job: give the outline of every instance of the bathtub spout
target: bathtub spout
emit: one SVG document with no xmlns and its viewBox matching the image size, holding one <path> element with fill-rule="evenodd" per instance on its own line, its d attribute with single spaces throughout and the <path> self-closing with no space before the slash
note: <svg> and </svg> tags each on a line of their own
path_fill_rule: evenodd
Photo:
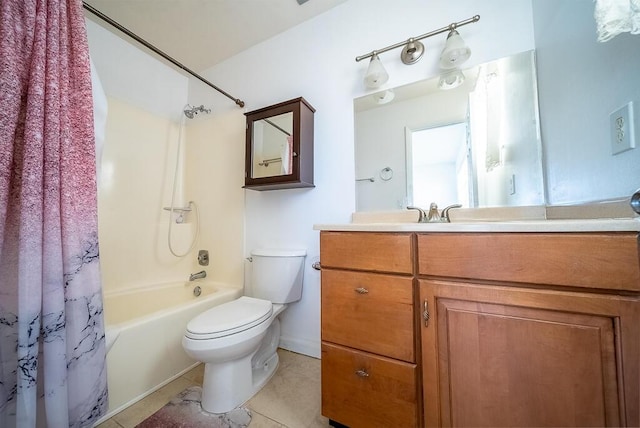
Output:
<svg viewBox="0 0 640 428">
<path fill-rule="evenodd" d="M 205 278 L 206 276 L 206 271 L 201 271 L 196 273 L 190 274 L 189 281 L 193 281 L 197 279 Z"/>
</svg>

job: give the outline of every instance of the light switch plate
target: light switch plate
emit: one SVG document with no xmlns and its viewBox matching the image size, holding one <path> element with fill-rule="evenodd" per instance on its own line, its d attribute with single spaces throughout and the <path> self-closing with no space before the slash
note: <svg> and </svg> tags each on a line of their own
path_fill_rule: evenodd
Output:
<svg viewBox="0 0 640 428">
<path fill-rule="evenodd" d="M 515 195 L 516 191 L 516 187 L 515 174 L 512 174 L 512 175 L 508 177 L 508 187 L 509 195 Z"/>
<path fill-rule="evenodd" d="M 617 110 L 610 114 L 610 137 L 611 141 L 612 155 L 615 155 L 631 149 L 635 148 L 635 138 L 633 106 L 631 101 Z"/>
</svg>

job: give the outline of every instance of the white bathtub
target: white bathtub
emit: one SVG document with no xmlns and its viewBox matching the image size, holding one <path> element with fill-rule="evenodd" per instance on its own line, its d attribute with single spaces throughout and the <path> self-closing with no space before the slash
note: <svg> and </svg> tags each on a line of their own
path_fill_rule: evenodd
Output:
<svg viewBox="0 0 640 428">
<path fill-rule="evenodd" d="M 242 294 L 242 288 L 209 282 L 194 281 L 153 285 L 122 292 L 110 293 L 104 295 L 104 310 L 107 341 L 112 345 L 107 354 L 108 386 L 109 390 L 109 412 L 101 421 L 112 416 L 184 373 L 198 363 L 186 355 L 182 348 L 181 341 L 188 321 L 208 308 L 236 299 Z M 200 286 L 203 292 L 198 298 L 193 294 L 194 286 Z"/>
</svg>

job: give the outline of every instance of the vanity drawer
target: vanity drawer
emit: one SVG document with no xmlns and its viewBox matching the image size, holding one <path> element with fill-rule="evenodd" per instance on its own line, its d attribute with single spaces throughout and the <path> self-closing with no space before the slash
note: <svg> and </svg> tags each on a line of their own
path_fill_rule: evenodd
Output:
<svg viewBox="0 0 640 428">
<path fill-rule="evenodd" d="M 322 270 L 321 313 L 322 340 L 327 341 L 410 362 L 415 362 L 413 326 L 414 321 L 413 308 L 413 282 L 411 278 L 389 275 L 329 270 Z"/>
<path fill-rule="evenodd" d="M 329 344 L 323 342 L 321 359 L 322 377 L 322 414 L 327 417 L 352 428 L 365 427 L 410 427 L 417 426 L 417 396 L 416 365 L 397 361 Z"/>
<path fill-rule="evenodd" d="M 418 234 L 418 270 L 420 275 L 438 276 L 581 287 L 617 290 L 640 291 L 640 262 L 638 232 L 620 233 L 485 233 Z"/>
<path fill-rule="evenodd" d="M 348 269 L 411 274 L 413 270 L 412 253 L 412 234 L 404 233 L 341 232 L 334 232 L 322 231 L 320 235 L 321 263 L 322 267 L 331 267 Z"/>
</svg>

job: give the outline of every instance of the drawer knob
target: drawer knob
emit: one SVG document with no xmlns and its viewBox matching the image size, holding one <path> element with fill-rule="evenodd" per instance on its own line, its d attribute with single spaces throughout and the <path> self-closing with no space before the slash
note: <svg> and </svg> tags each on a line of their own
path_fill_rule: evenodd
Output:
<svg viewBox="0 0 640 428">
<path fill-rule="evenodd" d="M 364 370 L 365 369 L 360 369 L 356 371 L 355 372 L 355 373 L 357 376 L 365 378 L 365 377 L 369 377 L 369 373 Z"/>
<path fill-rule="evenodd" d="M 369 292 L 366 288 L 360 287 L 356 288 L 355 287 L 355 291 L 360 294 L 367 294 Z"/>
</svg>

